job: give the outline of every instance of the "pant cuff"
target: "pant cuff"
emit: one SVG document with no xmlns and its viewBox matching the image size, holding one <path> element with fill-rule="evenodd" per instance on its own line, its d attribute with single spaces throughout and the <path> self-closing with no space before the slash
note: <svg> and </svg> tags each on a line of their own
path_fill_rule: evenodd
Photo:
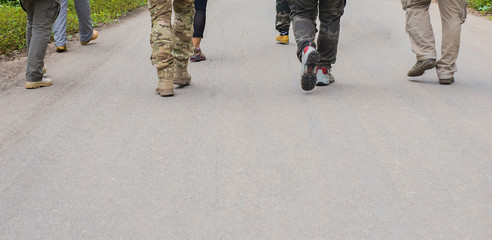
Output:
<svg viewBox="0 0 492 240">
<path fill-rule="evenodd" d="M 434 55 L 423 55 L 425 56 L 421 56 L 417 57 L 417 61 L 422 61 L 432 59 L 436 59 L 438 58 Z"/>
</svg>

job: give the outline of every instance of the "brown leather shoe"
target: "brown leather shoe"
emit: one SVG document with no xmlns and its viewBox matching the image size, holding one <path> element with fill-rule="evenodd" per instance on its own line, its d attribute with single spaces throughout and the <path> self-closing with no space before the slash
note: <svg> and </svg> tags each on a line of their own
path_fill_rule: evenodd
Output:
<svg viewBox="0 0 492 240">
<path fill-rule="evenodd" d="M 67 51 L 67 48 L 65 44 L 64 46 L 62 46 L 56 47 L 55 51 L 58 52 L 62 52 Z"/>
<path fill-rule="evenodd" d="M 88 42 L 81 42 L 82 45 L 86 45 L 87 44 L 91 41 L 97 39 L 98 35 L 98 31 L 97 30 L 93 30 L 93 34 L 91 38 Z"/>
</svg>

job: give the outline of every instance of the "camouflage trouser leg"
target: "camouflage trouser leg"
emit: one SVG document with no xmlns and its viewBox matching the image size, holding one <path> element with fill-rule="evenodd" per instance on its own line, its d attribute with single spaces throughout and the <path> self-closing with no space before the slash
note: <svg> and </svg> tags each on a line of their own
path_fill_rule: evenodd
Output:
<svg viewBox="0 0 492 240">
<path fill-rule="evenodd" d="M 276 30 L 280 32 L 285 31 L 289 32 L 290 24 L 290 15 L 291 11 L 289 5 L 289 0 L 276 0 L 276 13 L 277 11 L 276 18 Z"/>
<path fill-rule="evenodd" d="M 310 44 L 316 48 L 314 41 L 316 32 L 316 18 L 318 14 L 318 4 L 319 6 L 320 32 L 317 40 L 318 46 L 317 48 L 320 54 L 320 65 L 329 67 L 336 62 L 340 25 L 340 19 L 344 12 L 346 0 L 291 0 L 290 6 L 292 11 L 291 17 L 293 25 L 296 40 L 298 47 L 297 55 L 301 60 L 301 54 L 303 49 Z"/>
<path fill-rule="evenodd" d="M 174 0 L 173 5 L 175 13 L 175 19 L 173 27 L 175 31 L 175 39 L 176 37 L 175 47 L 173 50 L 173 54 L 175 61 L 176 68 L 182 69 L 186 69 L 189 59 L 192 54 L 193 45 L 192 42 L 192 38 L 194 30 L 193 28 L 194 12 L 195 14 L 194 1 L 192 0 Z"/>
<path fill-rule="evenodd" d="M 192 44 L 191 40 L 193 32 L 193 17 L 194 11 L 193 0 L 149 0 L 148 5 L 152 22 L 151 37 L 150 41 L 152 49 L 152 53 L 151 60 L 153 65 L 159 70 L 171 71 L 175 64 L 186 64 L 191 54 Z M 171 26 L 171 20 L 173 7 L 175 12 L 174 26 Z"/>
</svg>

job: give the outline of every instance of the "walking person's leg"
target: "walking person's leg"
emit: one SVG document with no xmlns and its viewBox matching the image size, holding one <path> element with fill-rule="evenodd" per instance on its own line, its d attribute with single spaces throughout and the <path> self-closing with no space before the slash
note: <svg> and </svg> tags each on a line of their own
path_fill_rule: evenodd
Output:
<svg viewBox="0 0 492 240">
<path fill-rule="evenodd" d="M 28 20 L 26 34 L 26 41 L 28 48 L 28 52 L 26 72 L 26 88 L 38 88 L 52 85 L 52 80 L 44 77 L 43 75 L 44 59 L 47 47 L 51 34 L 52 26 L 58 15 L 60 7 L 58 2 L 51 0 L 38 0 L 36 1 L 33 0 L 29 1 L 22 1 L 22 4 L 28 15 Z"/>
<path fill-rule="evenodd" d="M 337 51 L 338 47 L 340 28 L 340 19 L 343 14 L 346 3 L 346 0 L 331 0 L 327 1 L 320 1 L 319 11 L 320 27 L 320 31 L 318 37 L 318 50 L 320 54 L 320 63 L 317 72 L 317 86 L 324 86 L 336 81 L 331 73 L 332 64 L 336 62 Z"/>
<path fill-rule="evenodd" d="M 176 39 L 175 45 L 172 54 L 174 58 L 174 83 L 183 86 L 189 85 L 191 82 L 191 77 L 187 69 L 189 60 L 192 53 L 193 46 L 192 42 L 193 30 L 193 19 L 195 10 L 194 7 L 193 0 L 174 0 L 173 4 L 173 8 L 175 13 L 174 25 L 173 27 Z"/>
<path fill-rule="evenodd" d="M 62 52 L 67 50 L 66 46 L 67 42 L 66 32 L 67 16 L 67 10 L 68 0 L 61 0 L 60 5 L 60 11 L 58 16 L 53 26 L 53 32 L 55 43 L 56 51 L 58 52 Z"/>
<path fill-rule="evenodd" d="M 319 54 L 316 49 L 316 45 L 314 42 L 316 31 L 316 21 L 318 10 L 318 0 L 290 0 L 291 15 L 291 19 L 295 37 L 297 44 L 297 55 L 302 64 L 301 81 L 301 86 L 303 90 L 308 91 L 313 89 L 316 84 L 316 69 L 319 63 Z"/>
<path fill-rule="evenodd" d="M 92 40 L 95 40 L 98 36 L 98 31 L 94 30 L 93 29 L 91 17 L 90 0 L 74 0 L 76 12 L 78 17 L 79 23 L 79 28 L 80 42 L 84 45 L 88 43 Z"/>
<path fill-rule="evenodd" d="M 156 89 L 156 93 L 162 96 L 174 96 L 174 85 L 173 76 L 174 62 L 172 54 L 174 46 L 174 32 L 171 25 L 172 7 L 171 0 L 149 0 L 148 5 L 151 17 L 151 29 L 150 42 L 152 49 L 151 62 L 157 69 L 159 81 Z"/>
<path fill-rule="evenodd" d="M 276 0 L 276 29 L 279 33 L 280 34 L 276 37 L 276 41 L 278 41 L 283 44 L 288 44 L 289 42 L 289 36 L 290 20 L 290 16 L 291 10 L 289 6 L 289 0 Z"/>
<path fill-rule="evenodd" d="M 459 54 L 461 30 L 461 25 L 465 22 L 467 11 L 466 7 L 467 3 L 466 0 L 440 0 L 438 2 L 441 15 L 443 34 L 442 38 L 441 59 L 437 63 L 437 74 L 441 84 L 450 84 L 454 82 L 454 74 L 457 70 L 456 63 Z"/>
<path fill-rule="evenodd" d="M 402 0 L 403 8 L 406 12 L 406 31 L 409 35 L 412 51 L 416 54 L 417 62 L 407 74 L 409 76 L 420 76 L 427 70 L 436 67 L 436 57 L 435 40 L 430 19 L 429 8 L 432 0 Z"/>
<path fill-rule="evenodd" d="M 201 61 L 206 60 L 205 56 L 202 52 L 200 47 L 201 41 L 204 36 L 204 31 L 206 23 L 206 12 L 207 0 L 194 0 L 195 10 L 194 21 L 193 25 L 194 29 L 193 38 L 192 38 L 194 49 L 193 54 L 190 59 L 193 62 L 197 62 Z"/>
</svg>

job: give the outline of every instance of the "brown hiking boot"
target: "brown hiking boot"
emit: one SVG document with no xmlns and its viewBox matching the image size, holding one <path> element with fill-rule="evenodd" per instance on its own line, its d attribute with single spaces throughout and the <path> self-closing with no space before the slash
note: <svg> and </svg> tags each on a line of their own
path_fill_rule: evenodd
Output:
<svg viewBox="0 0 492 240">
<path fill-rule="evenodd" d="M 159 80 L 158 85 L 156 89 L 156 93 L 163 97 L 174 96 L 174 89 L 173 70 L 171 69 L 166 69 L 162 70 L 158 70 L 158 74 Z"/>
<path fill-rule="evenodd" d="M 408 73 L 407 75 L 411 77 L 414 77 L 423 75 L 426 70 L 436 67 L 436 60 L 434 59 L 430 59 L 426 60 L 418 61 L 417 62 Z"/>
<path fill-rule="evenodd" d="M 180 86 L 181 87 L 187 86 L 191 84 L 191 77 L 189 73 L 185 70 L 183 71 L 179 71 L 175 70 L 174 75 L 174 84 L 176 84 Z"/>
<path fill-rule="evenodd" d="M 187 70 L 188 64 L 187 60 L 186 62 L 177 62 L 175 63 L 173 77 L 174 75 L 174 84 L 176 84 L 180 86 L 180 87 L 184 87 L 190 85 L 191 83 L 191 77 Z"/>
<path fill-rule="evenodd" d="M 81 45 L 86 45 L 91 41 L 97 39 L 98 35 L 98 31 L 97 30 L 93 30 L 93 34 L 90 40 L 86 42 L 81 42 Z"/>
</svg>

